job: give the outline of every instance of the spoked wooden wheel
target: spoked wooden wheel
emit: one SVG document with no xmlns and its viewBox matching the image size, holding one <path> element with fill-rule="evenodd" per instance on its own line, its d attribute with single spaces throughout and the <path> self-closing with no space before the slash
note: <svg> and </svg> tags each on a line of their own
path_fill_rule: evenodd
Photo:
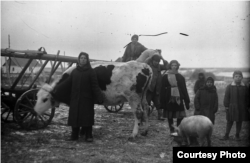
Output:
<svg viewBox="0 0 250 163">
<path fill-rule="evenodd" d="M 42 115 L 36 115 L 38 114 L 34 111 L 34 107 L 35 105 L 37 100 L 37 96 L 36 95 L 38 91 L 37 89 L 33 89 L 26 92 L 18 99 L 14 110 L 14 117 L 17 122 L 23 129 L 30 130 L 34 130 L 44 128 L 49 125 L 53 117 L 55 112 L 55 108 L 52 108 L 47 111 Z"/>
<path fill-rule="evenodd" d="M 104 105 L 104 106 L 108 112 L 115 113 L 121 110 L 124 104 L 125 103 L 123 103 L 113 106 L 108 106 Z"/>
<path fill-rule="evenodd" d="M 9 122 L 13 121 L 13 109 L 12 109 L 3 102 L 1 100 L 1 120 L 4 122 Z"/>
</svg>

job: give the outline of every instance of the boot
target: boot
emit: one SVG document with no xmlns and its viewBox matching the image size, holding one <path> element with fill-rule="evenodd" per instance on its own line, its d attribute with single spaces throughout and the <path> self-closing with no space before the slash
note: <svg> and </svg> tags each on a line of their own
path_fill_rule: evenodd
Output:
<svg viewBox="0 0 250 163">
<path fill-rule="evenodd" d="M 168 121 L 169 126 L 170 130 L 170 134 L 174 133 L 174 127 L 172 126 L 173 124 L 173 119 L 169 118 Z"/>
<path fill-rule="evenodd" d="M 158 120 L 160 120 L 164 121 L 165 119 L 163 117 L 163 110 L 161 109 L 159 109 L 157 110 L 158 114 Z"/>
<path fill-rule="evenodd" d="M 233 124 L 233 121 L 227 121 L 226 132 L 224 136 L 224 137 L 221 138 L 221 140 L 228 140 L 229 138 L 229 134 Z"/>
<path fill-rule="evenodd" d="M 67 140 L 70 141 L 74 141 L 78 140 L 79 136 L 79 133 L 80 127 L 72 127 L 72 130 L 70 139 Z"/>
<path fill-rule="evenodd" d="M 226 133 L 220 140 L 228 140 L 229 138 L 229 134 Z"/>
<path fill-rule="evenodd" d="M 92 128 L 92 126 L 88 126 L 90 127 L 86 127 L 86 136 L 85 140 L 88 142 L 93 142 Z"/>
<path fill-rule="evenodd" d="M 236 132 L 235 139 L 236 141 L 240 141 L 240 137 L 239 134 L 241 130 L 242 124 L 242 122 L 236 122 Z"/>
<path fill-rule="evenodd" d="M 80 137 L 82 137 L 86 136 L 86 127 L 81 127 L 80 133 Z"/>
</svg>

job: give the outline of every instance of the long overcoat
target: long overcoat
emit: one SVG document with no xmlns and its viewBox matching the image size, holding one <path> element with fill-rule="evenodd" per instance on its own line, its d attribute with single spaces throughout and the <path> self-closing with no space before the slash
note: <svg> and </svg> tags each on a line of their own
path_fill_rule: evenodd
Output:
<svg viewBox="0 0 250 163">
<path fill-rule="evenodd" d="M 160 96 L 161 106 L 164 110 L 173 112 L 174 111 L 183 111 L 185 110 L 184 105 L 189 107 L 190 100 L 187 89 L 185 79 L 181 74 L 177 73 L 178 74 L 175 74 L 180 95 L 180 100 L 181 102 L 179 106 L 177 103 L 169 103 L 171 96 L 171 86 L 168 80 L 168 74 L 165 74 L 162 78 L 162 87 Z M 183 102 L 184 100 L 184 104 Z"/>
<path fill-rule="evenodd" d="M 194 88 L 194 93 L 198 93 L 196 92 L 201 88 L 205 86 L 205 81 L 207 80 L 204 79 L 200 80 L 202 79 L 198 79 L 195 83 Z"/>
<path fill-rule="evenodd" d="M 202 88 L 198 90 L 195 96 L 194 100 L 195 110 L 195 114 L 198 115 L 203 115 L 209 118 L 212 122 L 214 125 L 215 118 L 215 114 L 218 110 L 218 97 L 217 92 L 215 86 L 213 86 L 212 89 L 207 89 L 207 87 Z"/>
<path fill-rule="evenodd" d="M 72 71 L 69 77 L 63 82 L 57 85 L 53 94 L 53 96 L 61 102 L 64 102 L 69 105 L 69 109 L 68 124 L 70 126 L 76 127 L 83 126 L 90 126 L 94 125 L 94 103 L 99 101 L 103 101 L 103 99 L 101 91 L 98 85 L 98 83 L 95 71 L 90 67 L 86 67 L 84 68 L 77 66 L 77 68 Z M 68 97 L 71 99 L 67 101 L 68 100 L 64 97 Z"/>
<path fill-rule="evenodd" d="M 245 84 L 243 82 L 239 85 L 237 86 L 234 81 L 233 83 L 228 85 L 226 88 L 224 99 L 224 106 L 230 108 L 227 110 L 226 117 L 227 121 L 249 121 L 249 114 L 248 110 L 249 106 L 249 90 Z"/>
</svg>

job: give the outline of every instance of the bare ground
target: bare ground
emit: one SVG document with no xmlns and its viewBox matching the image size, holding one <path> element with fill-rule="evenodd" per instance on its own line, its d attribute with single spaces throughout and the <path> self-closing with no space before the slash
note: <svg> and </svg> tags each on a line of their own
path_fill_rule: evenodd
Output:
<svg viewBox="0 0 250 163">
<path fill-rule="evenodd" d="M 82 137 L 76 142 L 65 141 L 70 137 L 70 127 L 66 125 L 68 109 L 67 107 L 61 106 L 56 112 L 52 122 L 46 129 L 35 131 L 27 131 L 21 130 L 17 124 L 12 123 L 3 125 L 2 129 L 4 133 L 1 140 L 1 162 L 23 162 L 27 163 L 31 162 L 56 163 L 69 162 L 76 163 L 80 162 L 103 163 L 116 163 L 120 162 L 137 163 L 155 163 L 172 162 L 172 147 L 177 146 L 177 143 L 173 142 L 169 132 L 167 121 L 160 121 L 156 119 L 156 112 L 155 110 L 150 118 L 149 134 L 145 137 L 140 135 L 139 134 L 135 141 L 127 141 L 132 131 L 133 125 L 133 115 L 130 109 L 125 106 L 123 110 L 117 113 L 109 113 L 101 106 L 95 107 L 96 115 L 95 117 L 96 121 L 93 132 L 94 138 L 94 143 L 86 143 Z M 237 147 L 250 145 L 247 139 L 249 133 L 248 132 L 249 124 L 243 123 L 241 134 L 241 141 L 237 141 L 232 138 L 235 132 L 235 123 L 231 131 L 230 140 L 226 141 L 219 140 L 223 135 L 225 131 L 226 120 L 225 119 L 225 112 L 221 108 L 216 116 L 216 120 L 212 140 L 212 146 L 230 146 Z M 193 110 L 187 111 L 188 115 L 192 114 Z"/>
</svg>

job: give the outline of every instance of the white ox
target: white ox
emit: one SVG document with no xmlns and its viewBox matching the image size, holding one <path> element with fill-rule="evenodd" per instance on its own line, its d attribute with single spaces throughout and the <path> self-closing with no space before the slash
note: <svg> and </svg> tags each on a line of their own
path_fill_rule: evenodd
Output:
<svg viewBox="0 0 250 163">
<path fill-rule="evenodd" d="M 144 130 L 141 135 L 146 135 L 148 131 L 148 116 L 147 118 L 148 105 L 146 99 L 146 92 L 151 82 L 152 76 L 152 69 L 147 64 L 134 61 L 123 63 L 119 62 L 104 62 L 98 61 L 96 62 L 91 62 L 91 66 L 96 72 L 99 85 L 105 97 L 103 105 L 117 105 L 124 102 L 128 102 L 131 107 L 133 111 L 135 120 L 132 134 L 130 138 L 134 139 L 138 133 L 139 128 L 138 124 L 142 122 L 142 120 L 145 121 Z M 51 92 L 56 85 L 66 79 L 75 67 L 72 67 L 65 71 L 59 81 L 55 82 L 51 85 L 46 84 L 41 88 L 37 94 L 37 102 L 34 109 L 38 114 L 42 114 L 48 109 L 53 107 L 53 101 L 62 102 L 64 101 L 58 101 L 52 97 Z"/>
</svg>

